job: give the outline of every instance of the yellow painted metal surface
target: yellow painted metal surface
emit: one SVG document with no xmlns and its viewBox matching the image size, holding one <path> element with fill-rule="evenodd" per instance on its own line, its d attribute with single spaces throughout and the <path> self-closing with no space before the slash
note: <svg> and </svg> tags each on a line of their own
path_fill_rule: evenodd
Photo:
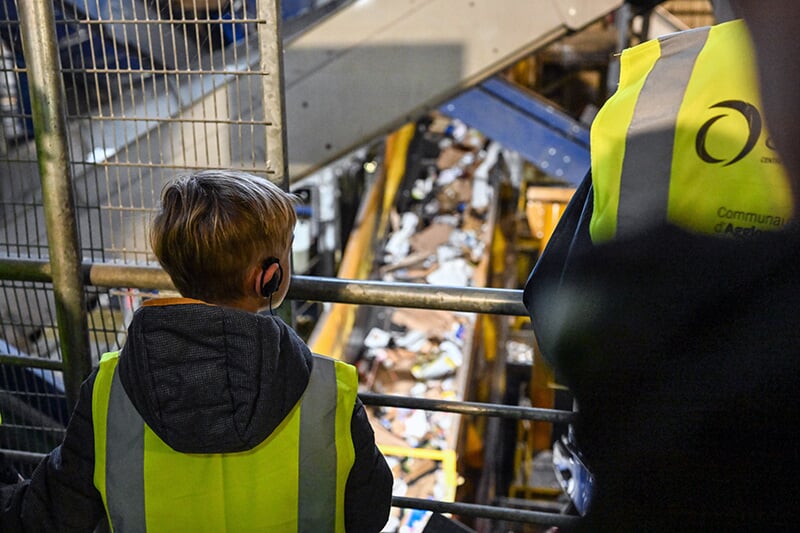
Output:
<svg viewBox="0 0 800 533">
<path fill-rule="evenodd" d="M 414 133 L 414 124 L 408 124 L 387 138 L 385 156 L 385 169 L 372 186 L 364 210 L 349 236 L 338 271 L 338 277 L 345 279 L 367 279 L 373 260 L 373 240 L 384 235 L 388 219 L 388 213 L 405 170 L 405 163 L 408 146 Z M 309 339 L 310 351 L 338 359 L 342 358 L 344 349 L 353 327 L 357 305 L 333 303 L 319 320 L 319 327 Z"/>
<path fill-rule="evenodd" d="M 413 458 L 426 459 L 441 462 L 443 471 L 445 476 L 445 483 L 447 490 L 441 501 L 455 501 L 456 488 L 458 484 L 458 474 L 456 469 L 457 457 L 456 451 L 452 449 L 442 450 L 423 448 L 414 448 L 379 444 L 378 446 L 381 452 L 386 456 L 390 456 L 402 458 L 410 457 Z"/>
<path fill-rule="evenodd" d="M 573 188 L 549 187 L 528 187 L 526 193 L 526 203 L 525 210 L 528 223 L 532 236 L 540 241 L 540 250 L 543 250 L 553 233 L 558 222 L 574 192 Z"/>
</svg>

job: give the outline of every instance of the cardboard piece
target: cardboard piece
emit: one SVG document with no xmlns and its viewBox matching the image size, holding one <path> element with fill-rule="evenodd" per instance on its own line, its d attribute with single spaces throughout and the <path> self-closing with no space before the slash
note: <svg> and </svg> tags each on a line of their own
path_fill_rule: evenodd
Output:
<svg viewBox="0 0 800 533">
<path fill-rule="evenodd" d="M 438 246 L 447 243 L 454 228 L 448 224 L 434 222 L 424 229 L 416 233 L 409 238 L 409 241 L 412 249 L 420 253 L 425 253 L 432 254 L 436 252 Z"/>
<path fill-rule="evenodd" d="M 452 145 L 441 150 L 436 162 L 437 168 L 441 170 L 452 168 L 457 166 L 458 164 L 466 154 L 471 153 L 471 151 L 468 147 L 460 145 Z"/>
<path fill-rule="evenodd" d="M 430 337 L 434 337 L 438 339 L 444 339 L 447 333 L 451 330 L 453 322 L 457 321 L 454 312 L 440 310 L 418 309 L 395 309 L 391 318 L 391 322 L 397 325 L 412 329 L 423 331 Z"/>
<path fill-rule="evenodd" d="M 440 213 L 449 213 L 457 210 L 460 206 L 469 204 L 471 200 L 472 188 L 471 184 L 469 180 L 460 178 L 453 181 L 440 189 L 436 195 L 436 198 L 439 203 L 439 207 Z"/>
</svg>

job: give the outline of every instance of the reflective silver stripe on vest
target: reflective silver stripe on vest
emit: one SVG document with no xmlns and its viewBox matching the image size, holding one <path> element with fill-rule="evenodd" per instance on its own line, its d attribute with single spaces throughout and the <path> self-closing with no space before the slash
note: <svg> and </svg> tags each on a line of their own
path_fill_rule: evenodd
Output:
<svg viewBox="0 0 800 533">
<path fill-rule="evenodd" d="M 314 355 L 312 371 L 307 388 L 301 400 L 300 425 L 300 461 L 298 473 L 298 532 L 312 532 L 335 531 L 336 509 L 337 458 L 335 424 L 338 389 L 334 360 Z M 111 385 L 107 422 L 106 463 L 106 491 L 111 525 L 115 530 L 137 532 L 146 530 L 144 483 L 144 422 L 123 390 L 115 367 Z"/>
<path fill-rule="evenodd" d="M 702 28 L 661 39 L 661 55 L 649 73 L 637 100 L 627 134 L 625 152 L 620 181 L 619 203 L 617 214 L 617 237 L 641 231 L 643 226 L 666 222 L 674 142 L 677 118 L 697 57 L 707 41 L 709 28 Z"/>
<path fill-rule="evenodd" d="M 299 468 L 298 521 L 298 531 L 311 533 L 325 531 L 335 532 L 336 512 L 337 456 L 335 426 L 337 395 L 337 384 L 334 360 L 314 355 L 311 377 L 314 387 L 309 386 L 302 399 L 303 405 L 300 422 L 300 457 L 311 457 L 317 460 L 318 468 L 304 468 L 302 463 Z M 319 520 L 328 521 L 324 525 Z"/>
<path fill-rule="evenodd" d="M 114 530 L 129 532 L 146 532 L 144 494 L 144 427 L 142 418 L 128 398 L 120 382 L 118 370 L 115 366 L 109 396 L 106 439 L 106 493 L 110 522 Z"/>
</svg>

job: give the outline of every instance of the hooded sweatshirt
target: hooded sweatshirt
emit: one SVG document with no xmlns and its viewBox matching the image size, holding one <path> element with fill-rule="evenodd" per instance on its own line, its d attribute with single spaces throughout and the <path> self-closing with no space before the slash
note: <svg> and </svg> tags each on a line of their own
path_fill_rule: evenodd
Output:
<svg viewBox="0 0 800 533">
<path fill-rule="evenodd" d="M 118 365 L 120 380 L 133 405 L 151 429 L 174 450 L 185 453 L 229 453 L 251 449 L 268 437 L 297 403 L 308 384 L 313 358 L 308 348 L 292 329 L 277 317 L 259 315 L 189 299 L 156 300 L 135 312 Z M 92 531 L 104 514 L 102 501 L 92 482 L 94 458 L 91 399 L 96 370 L 82 386 L 81 396 L 67 430 L 64 442 L 42 461 L 28 484 L 15 488 L 14 494 L 6 494 L 2 531 Z M 379 531 L 386 522 L 391 502 L 392 474 L 377 448 L 363 405 L 357 399 L 351 425 L 356 460 L 348 478 L 345 497 L 345 519 L 347 531 Z"/>
<path fill-rule="evenodd" d="M 174 299 L 159 304 L 142 307 L 132 321 L 119 364 L 120 380 L 131 401 L 150 428 L 174 450 L 186 453 L 228 453 L 251 449 L 269 436 L 299 400 L 308 383 L 312 362 L 311 352 L 300 338 L 277 317 L 260 315 L 190 300 L 175 305 Z"/>
</svg>

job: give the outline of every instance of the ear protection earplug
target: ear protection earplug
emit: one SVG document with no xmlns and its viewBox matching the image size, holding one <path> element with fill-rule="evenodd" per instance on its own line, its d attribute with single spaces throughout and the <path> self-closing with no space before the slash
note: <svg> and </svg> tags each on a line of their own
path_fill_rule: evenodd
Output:
<svg viewBox="0 0 800 533">
<path fill-rule="evenodd" d="M 262 272 L 260 280 L 261 293 L 262 297 L 267 298 L 277 291 L 281 284 L 283 276 L 282 268 L 278 259 L 272 256 L 271 258 L 265 259 L 262 265 Z M 264 279 L 267 269 L 273 264 L 278 264 L 278 271 L 268 282 L 264 283 Z"/>
</svg>

